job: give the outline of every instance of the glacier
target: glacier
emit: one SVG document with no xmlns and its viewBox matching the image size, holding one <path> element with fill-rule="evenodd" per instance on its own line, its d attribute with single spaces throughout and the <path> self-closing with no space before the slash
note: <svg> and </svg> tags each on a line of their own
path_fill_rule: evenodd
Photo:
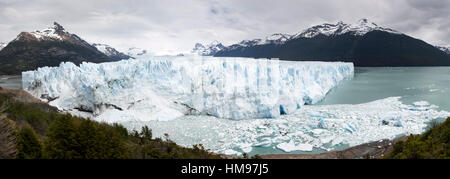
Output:
<svg viewBox="0 0 450 179">
<path fill-rule="evenodd" d="M 306 104 L 313 104 L 319 102 L 328 92 L 342 81 L 353 77 L 354 68 L 352 63 L 336 62 L 299 62 L 281 61 L 277 59 L 260 59 L 217 57 L 209 57 L 193 55 L 177 57 L 173 56 L 156 56 L 98 64 L 90 63 L 83 63 L 77 66 L 70 62 L 61 63 L 59 67 L 45 67 L 22 73 L 22 82 L 24 90 L 36 97 L 48 102 L 59 109 L 79 116 L 90 117 L 96 120 L 110 122 L 145 121 L 157 120 L 162 121 L 172 120 L 185 115 L 205 115 L 235 120 L 261 118 L 276 118 L 284 114 L 292 114 Z"/>
</svg>

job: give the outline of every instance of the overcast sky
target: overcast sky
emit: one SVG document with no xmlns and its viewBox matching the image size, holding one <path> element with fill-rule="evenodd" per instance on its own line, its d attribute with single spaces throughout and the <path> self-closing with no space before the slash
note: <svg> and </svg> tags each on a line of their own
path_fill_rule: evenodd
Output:
<svg viewBox="0 0 450 179">
<path fill-rule="evenodd" d="M 190 51 L 196 42 L 207 43 L 217 40 L 227 45 L 246 39 L 262 38 L 274 33 L 283 33 L 294 34 L 310 26 L 325 23 L 335 23 L 341 20 L 347 23 L 353 23 L 362 18 L 367 18 L 381 26 L 389 27 L 425 41 L 434 45 L 450 46 L 450 0 L 299 0 L 152 0 L 27 0 L 0 0 L 0 42 L 7 42 L 13 39 L 22 31 L 31 31 L 43 29 L 52 25 L 54 20 L 64 26 L 67 31 L 78 35 L 89 42 L 104 43 L 109 44 L 120 50 L 133 46 L 147 49 L 158 54 L 165 53 L 175 53 L 179 51 Z"/>
</svg>

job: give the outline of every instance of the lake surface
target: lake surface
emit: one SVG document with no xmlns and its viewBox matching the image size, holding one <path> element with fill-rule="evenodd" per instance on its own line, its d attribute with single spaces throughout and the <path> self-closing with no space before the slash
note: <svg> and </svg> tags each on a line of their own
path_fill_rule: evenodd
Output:
<svg viewBox="0 0 450 179">
<path fill-rule="evenodd" d="M 0 87 L 2 87 L 12 89 L 22 89 L 22 85 L 21 76 L 2 76 L 4 77 L 0 77 Z"/>
<path fill-rule="evenodd" d="M 415 101 L 423 100 L 435 105 L 439 106 L 439 109 L 450 111 L 450 67 L 389 67 L 367 68 L 359 67 L 355 69 L 354 79 L 344 82 L 336 88 L 329 92 L 325 99 L 317 104 L 355 104 L 364 103 L 388 97 L 397 96 L 403 97 L 400 100 L 408 105 Z"/>
</svg>

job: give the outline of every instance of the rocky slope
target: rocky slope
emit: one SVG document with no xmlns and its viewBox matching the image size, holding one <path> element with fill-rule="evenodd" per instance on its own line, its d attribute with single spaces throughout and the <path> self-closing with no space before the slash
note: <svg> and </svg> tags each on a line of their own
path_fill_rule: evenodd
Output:
<svg viewBox="0 0 450 179">
<path fill-rule="evenodd" d="M 106 44 L 93 43 L 92 45 L 97 48 L 97 50 L 101 51 L 102 52 L 107 56 L 112 59 L 112 60 L 117 61 L 124 59 L 128 59 L 131 58 L 130 56 L 118 51 L 114 48 Z"/>
<path fill-rule="evenodd" d="M 5 47 L 7 46 L 7 43 L 0 42 L 0 51 Z"/>
<path fill-rule="evenodd" d="M 436 46 L 436 48 L 437 48 L 444 52 L 448 54 L 450 54 L 450 47 L 448 47 Z"/>
</svg>

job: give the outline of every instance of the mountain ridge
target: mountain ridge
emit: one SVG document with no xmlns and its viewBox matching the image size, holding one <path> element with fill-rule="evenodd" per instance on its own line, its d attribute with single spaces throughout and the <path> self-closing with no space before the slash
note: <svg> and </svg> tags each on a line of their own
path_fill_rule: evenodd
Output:
<svg viewBox="0 0 450 179">
<path fill-rule="evenodd" d="M 93 43 L 92 46 L 96 47 L 97 49 L 98 50 L 103 53 L 107 56 L 111 58 L 112 60 L 117 61 L 124 59 L 127 59 L 132 58 L 132 57 L 116 50 L 116 49 L 110 46 L 111 45 L 97 43 Z"/>
<path fill-rule="evenodd" d="M 0 75 L 17 75 L 24 71 L 33 70 L 40 67 L 47 66 L 57 66 L 62 62 L 70 61 L 78 65 L 84 61 L 96 63 L 115 61 L 75 34 L 72 34 L 65 30 L 64 27 L 54 21 L 53 26 L 52 26 L 43 30 L 39 30 L 31 32 L 20 32 L 15 39 L 8 43 L 0 52 Z"/>
<path fill-rule="evenodd" d="M 214 54 L 214 56 L 221 57 L 239 57 L 262 58 L 280 58 L 281 60 L 302 61 L 337 61 L 352 62 L 357 66 L 366 66 L 370 67 L 385 66 L 446 66 L 450 65 L 450 56 L 431 45 L 419 39 L 414 38 L 390 28 L 382 27 L 365 19 L 361 19 L 355 24 L 347 24 L 341 21 L 335 24 L 325 24 L 313 26 L 293 35 L 287 35 L 274 40 L 282 43 L 268 43 L 260 39 L 248 40 L 244 40 L 239 43 L 228 46 Z M 290 37 L 285 40 L 280 38 Z"/>
<path fill-rule="evenodd" d="M 444 52 L 448 54 L 450 54 L 450 47 L 436 46 L 435 47 Z"/>
<path fill-rule="evenodd" d="M 206 46 L 200 43 L 196 43 L 194 47 L 191 52 L 192 53 L 204 56 L 209 56 L 213 55 L 219 51 L 224 49 L 225 47 L 223 44 L 217 41 L 214 41 L 207 45 Z"/>
</svg>

